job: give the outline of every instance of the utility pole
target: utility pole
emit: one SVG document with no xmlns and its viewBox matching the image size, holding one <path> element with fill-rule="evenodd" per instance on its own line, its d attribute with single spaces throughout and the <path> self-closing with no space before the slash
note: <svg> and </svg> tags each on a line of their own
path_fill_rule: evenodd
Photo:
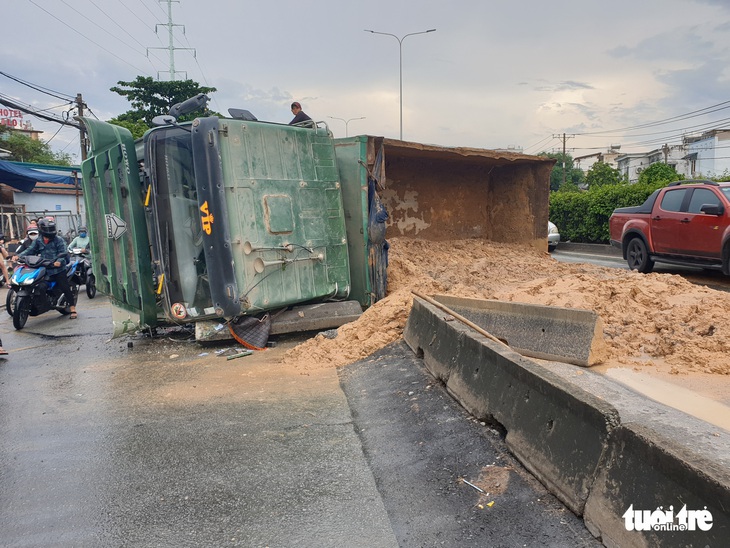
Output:
<svg viewBox="0 0 730 548">
<path fill-rule="evenodd" d="M 87 158 L 88 140 L 84 125 L 79 126 L 80 135 L 81 157 L 83 163 Z M 80 213 L 80 198 L 78 174 L 75 170 L 73 173 L 74 181 L 76 204 L 76 211 L 77 217 Z M 78 115 L 80 117 L 84 115 L 85 104 L 81 93 L 77 93 L 76 100 Z"/>
<path fill-rule="evenodd" d="M 168 22 L 165 24 L 156 24 L 155 29 L 156 34 L 159 26 L 167 27 L 168 31 L 168 45 L 166 48 L 158 47 L 147 47 L 147 55 L 149 58 L 149 50 L 154 49 L 164 49 L 168 50 L 169 56 L 169 71 L 158 71 L 158 81 L 160 72 L 169 72 L 171 81 L 175 81 L 177 72 L 183 72 L 187 79 L 187 73 L 183 71 L 176 71 L 174 54 L 175 50 L 189 50 L 193 51 L 193 57 L 196 57 L 196 52 L 195 48 L 174 47 L 174 27 L 182 27 L 183 34 L 185 34 L 185 29 L 184 25 L 174 24 L 172 16 L 172 2 L 177 0 L 157 0 L 160 2 L 166 2 L 168 6 Z"/>
<path fill-rule="evenodd" d="M 564 132 L 561 137 L 560 133 L 559 135 L 553 135 L 553 138 L 561 139 L 563 144 L 562 151 L 562 181 L 562 185 L 565 185 L 566 181 L 566 164 L 565 160 L 566 156 L 566 141 L 568 138 L 572 138 L 576 135 L 567 135 Z"/>
<path fill-rule="evenodd" d="M 83 126 L 79 127 L 80 135 L 81 155 L 82 161 L 87 159 L 87 152 L 88 146 L 86 133 Z M 86 106 L 83 101 L 82 94 L 78 92 L 76 98 L 76 103 L 79 117 L 84 116 L 84 107 Z"/>
</svg>

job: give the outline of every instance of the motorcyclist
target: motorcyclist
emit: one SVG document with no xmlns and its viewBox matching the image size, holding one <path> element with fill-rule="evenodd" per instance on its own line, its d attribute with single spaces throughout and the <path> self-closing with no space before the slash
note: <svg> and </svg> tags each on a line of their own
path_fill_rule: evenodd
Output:
<svg viewBox="0 0 730 548">
<path fill-rule="evenodd" d="M 28 248 L 39 235 L 38 227 L 35 221 L 32 221 L 28 226 L 26 230 L 26 237 L 20 243 L 18 247 L 15 252 L 16 255 L 20 254 L 23 251 Z"/>
<path fill-rule="evenodd" d="M 68 247 L 68 251 L 71 252 L 75 248 L 80 248 L 85 249 L 88 253 L 90 246 L 90 239 L 88 235 L 87 228 L 86 226 L 80 226 L 78 236 L 74 238 L 71 242 Z"/>
<path fill-rule="evenodd" d="M 69 305 L 71 319 L 77 318 L 74 296 L 67 278 L 65 267 L 68 261 L 68 254 L 66 248 L 66 242 L 58 235 L 55 221 L 48 219 L 42 219 L 37 223 L 40 235 L 28 248 L 12 259 L 17 260 L 18 256 L 37 255 L 45 259 L 53 259 L 54 263 L 46 269 L 47 279 L 55 281 L 63 292 Z"/>
</svg>

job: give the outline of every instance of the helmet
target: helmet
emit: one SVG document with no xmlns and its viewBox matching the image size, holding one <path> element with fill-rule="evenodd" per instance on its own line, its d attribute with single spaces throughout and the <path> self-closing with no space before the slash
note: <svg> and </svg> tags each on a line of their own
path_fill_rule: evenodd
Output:
<svg viewBox="0 0 730 548">
<path fill-rule="evenodd" d="M 40 220 L 38 224 L 40 232 L 44 237 L 51 238 L 55 237 L 57 234 L 57 229 L 55 221 L 44 218 Z"/>
<path fill-rule="evenodd" d="M 87 227 L 84 225 L 83 225 L 79 227 L 79 232 L 87 232 Z"/>
</svg>

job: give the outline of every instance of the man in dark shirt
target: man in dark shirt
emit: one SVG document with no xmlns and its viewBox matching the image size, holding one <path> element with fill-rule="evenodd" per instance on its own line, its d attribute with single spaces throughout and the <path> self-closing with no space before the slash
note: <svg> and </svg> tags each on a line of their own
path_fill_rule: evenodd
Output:
<svg viewBox="0 0 730 548">
<path fill-rule="evenodd" d="M 74 294 L 70 286 L 66 273 L 65 266 L 68 261 L 68 254 L 65 240 L 57 234 L 56 223 L 52 220 L 45 218 L 38 221 L 38 229 L 40 233 L 40 237 L 34 240 L 30 247 L 13 257 L 14 261 L 19 256 L 38 255 L 45 259 L 51 259 L 55 262 L 46 269 L 47 279 L 57 282 L 59 288 L 64 292 L 71 319 L 77 319 Z"/>
<path fill-rule="evenodd" d="M 289 122 L 289 125 L 294 125 L 303 122 L 307 121 L 311 121 L 311 118 L 303 111 L 299 102 L 293 102 L 291 105 L 291 110 L 295 117 Z"/>
</svg>

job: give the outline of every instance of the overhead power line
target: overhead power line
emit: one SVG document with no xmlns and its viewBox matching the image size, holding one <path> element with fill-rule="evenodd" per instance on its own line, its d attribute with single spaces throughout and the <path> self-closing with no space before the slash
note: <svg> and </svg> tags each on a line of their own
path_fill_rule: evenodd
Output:
<svg viewBox="0 0 730 548">
<path fill-rule="evenodd" d="M 4 72 L 0 71 L 0 75 L 2 75 L 6 77 L 30 88 L 40 92 L 54 97 L 66 101 L 71 102 L 75 99 L 72 96 L 63 94 L 64 93 L 45 88 L 39 85 L 30 83 L 15 76 L 8 74 Z"/>
<path fill-rule="evenodd" d="M 57 123 L 74 127 L 78 129 L 82 129 L 81 125 L 77 123 L 69 121 L 61 117 L 48 114 L 33 108 L 32 106 L 23 104 L 18 102 L 13 99 L 1 94 L 0 95 L 0 103 L 10 108 L 12 108 L 48 121 L 56 122 Z"/>
<path fill-rule="evenodd" d="M 141 74 L 145 74 L 149 75 L 149 73 L 137 67 L 131 63 L 90 38 L 67 23 L 37 3 L 33 0 L 28 1 L 52 17 L 71 30 L 109 54 L 131 67 Z"/>
<path fill-rule="evenodd" d="M 702 116 L 730 108 L 730 101 L 726 101 L 708 107 L 662 120 L 617 129 L 594 132 L 576 133 L 576 135 L 585 136 L 607 136 L 608 134 L 625 132 L 663 125 Z"/>
<path fill-rule="evenodd" d="M 105 11 L 95 2 L 93 0 L 89 0 L 94 7 L 98 10 L 128 36 L 134 41 L 144 50 L 145 46 L 123 27 L 112 17 Z M 154 57 L 160 62 L 165 62 L 155 55 Z M 153 63 L 150 61 L 151 65 Z M 154 63 L 153 66 L 154 69 Z"/>
</svg>

